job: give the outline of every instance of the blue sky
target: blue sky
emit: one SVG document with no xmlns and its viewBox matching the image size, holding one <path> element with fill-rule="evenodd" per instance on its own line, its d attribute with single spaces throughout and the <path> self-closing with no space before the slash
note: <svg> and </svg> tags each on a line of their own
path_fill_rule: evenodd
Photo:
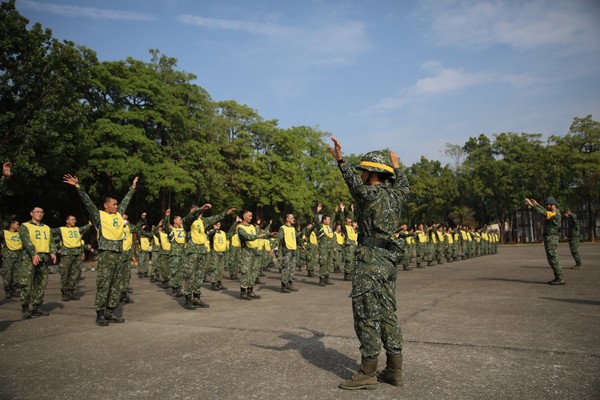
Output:
<svg viewBox="0 0 600 400">
<path fill-rule="evenodd" d="M 592 114 L 595 120 L 600 120 L 600 1 L 592 0 L 479 1 L 475 0 L 373 0 L 369 1 L 313 0 L 17 0 L 17 9 L 30 20 L 51 29 L 56 39 L 67 39 L 95 50 L 101 61 L 122 60 L 129 56 L 148 62 L 150 47 L 178 60 L 178 69 L 198 75 L 195 83 L 205 88 L 215 101 L 231 99 L 254 108 L 264 119 L 277 119 L 281 128 L 304 125 L 317 127 L 338 137 L 345 153 L 360 153 L 388 146 L 396 151 L 407 166 L 423 157 L 451 162 L 443 153 L 446 143 L 463 145 L 470 137 L 505 132 L 566 135 L 573 118 Z"/>
</svg>

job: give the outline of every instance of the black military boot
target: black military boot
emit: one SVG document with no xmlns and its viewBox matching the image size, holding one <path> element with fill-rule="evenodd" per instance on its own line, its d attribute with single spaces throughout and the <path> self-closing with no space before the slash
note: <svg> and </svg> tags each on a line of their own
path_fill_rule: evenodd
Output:
<svg viewBox="0 0 600 400">
<path fill-rule="evenodd" d="M 196 305 L 193 304 L 192 296 L 191 295 L 189 296 L 185 296 L 185 302 L 183 307 L 187 310 L 195 310 L 197 309 Z"/>
<path fill-rule="evenodd" d="M 261 299 L 261 296 L 258 295 L 254 293 L 253 288 L 254 287 L 251 287 L 247 289 L 248 296 L 252 299 Z"/>
<path fill-rule="evenodd" d="M 323 287 L 326 286 L 325 279 L 326 278 L 320 278 L 319 281 L 319 286 Z"/>
<path fill-rule="evenodd" d="M 290 293 L 290 290 L 288 289 L 288 285 L 282 282 L 281 285 L 281 290 L 280 288 L 281 293 Z"/>
<path fill-rule="evenodd" d="M 210 289 L 214 291 L 219 291 L 219 290 L 218 286 L 216 282 L 212 282 L 211 284 L 211 288 Z"/>
<path fill-rule="evenodd" d="M 24 319 L 31 319 L 32 317 L 30 310 L 28 305 L 23 305 L 22 308 L 22 315 Z"/>
<path fill-rule="evenodd" d="M 327 285 L 334 285 L 334 283 L 329 281 L 329 277 L 328 275 L 325 279 L 324 277 L 324 283 Z"/>
<path fill-rule="evenodd" d="M 114 314 L 114 308 L 107 308 L 105 314 L 105 319 L 109 322 L 119 323 L 123 323 L 125 322 L 123 318 L 119 317 Z"/>
<path fill-rule="evenodd" d="M 70 297 L 68 292 L 63 292 L 61 297 L 62 301 L 64 301 L 65 302 L 70 301 Z"/>
<path fill-rule="evenodd" d="M 96 313 L 97 313 L 96 324 L 100 326 L 108 326 L 109 324 L 105 317 L 105 310 L 97 310 Z"/>
<path fill-rule="evenodd" d="M 193 304 L 198 307 L 201 308 L 209 308 L 209 304 L 206 303 L 201 300 L 200 297 L 194 297 L 193 300 Z"/>
<path fill-rule="evenodd" d="M 313 270 L 309 270 L 308 272 L 307 270 L 307 277 L 314 277 L 314 273 Z"/>
<path fill-rule="evenodd" d="M 293 283 L 291 280 L 289 283 L 288 281 L 287 287 L 290 292 L 298 292 L 299 290 Z"/>
<path fill-rule="evenodd" d="M 243 300 L 252 300 L 248 294 L 248 290 L 245 288 L 241 288 L 240 291 L 240 299 Z"/>
<path fill-rule="evenodd" d="M 218 289 L 222 291 L 225 290 L 227 290 L 227 288 L 223 286 L 221 281 L 218 281 L 217 284 Z"/>
</svg>

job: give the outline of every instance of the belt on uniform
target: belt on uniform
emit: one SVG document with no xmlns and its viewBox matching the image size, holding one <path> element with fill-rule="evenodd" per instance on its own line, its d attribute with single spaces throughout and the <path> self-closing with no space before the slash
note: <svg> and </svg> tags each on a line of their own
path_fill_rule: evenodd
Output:
<svg viewBox="0 0 600 400">
<path fill-rule="evenodd" d="M 358 241 L 359 244 L 369 247 L 377 247 L 387 249 L 389 250 L 391 244 L 390 240 L 374 238 L 372 237 L 365 237 L 359 236 Z"/>
</svg>

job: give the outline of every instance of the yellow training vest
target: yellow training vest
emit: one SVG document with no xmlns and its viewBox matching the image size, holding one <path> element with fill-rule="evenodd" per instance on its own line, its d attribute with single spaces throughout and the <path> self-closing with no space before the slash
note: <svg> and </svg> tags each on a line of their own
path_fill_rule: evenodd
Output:
<svg viewBox="0 0 600 400">
<path fill-rule="evenodd" d="M 51 235 L 50 228 L 45 225 L 37 225 L 27 222 L 23 224 L 28 228 L 31 241 L 35 249 L 36 253 L 50 253 L 50 245 Z"/>
<path fill-rule="evenodd" d="M 18 250 L 22 250 L 22 243 L 18 232 L 14 232 L 6 230 L 4 230 L 4 238 L 6 246 L 9 250 L 18 251 Z"/>
<path fill-rule="evenodd" d="M 206 239 L 205 228 L 203 222 L 199 217 L 191 226 L 191 239 L 192 243 L 201 245 L 206 243 Z"/>
<path fill-rule="evenodd" d="M 168 235 L 164 232 L 160 232 L 159 231 L 161 248 L 166 251 L 170 251 L 171 249 L 171 244 L 169 240 Z"/>
<path fill-rule="evenodd" d="M 312 231 L 309 237 L 309 242 L 314 245 L 317 245 L 318 243 L 318 241 L 316 233 L 313 231 Z"/>
<path fill-rule="evenodd" d="M 238 248 L 242 246 L 241 245 L 239 237 L 237 233 L 236 233 L 232 236 L 231 241 L 231 246 L 234 247 Z"/>
<path fill-rule="evenodd" d="M 336 237 L 337 243 L 339 245 L 344 245 L 344 238 L 343 234 L 335 232 L 334 233 Z"/>
<path fill-rule="evenodd" d="M 79 232 L 79 228 L 75 227 L 72 228 L 68 227 L 62 227 L 60 228 L 63 245 L 66 248 L 79 248 L 81 245 L 81 240 Z"/>
<path fill-rule="evenodd" d="M 213 239 L 213 249 L 217 252 L 225 252 L 227 249 L 227 237 L 225 232 L 221 231 L 217 231 L 214 236 Z"/>
<path fill-rule="evenodd" d="M 143 251 L 147 251 L 147 252 L 151 250 L 150 240 L 149 239 L 145 237 L 141 237 L 140 240 L 140 250 Z"/>
<path fill-rule="evenodd" d="M 357 244 L 357 237 L 358 237 L 357 233 L 351 225 L 345 225 L 346 229 L 347 239 L 351 241 L 355 244 Z"/>
<path fill-rule="evenodd" d="M 182 228 L 173 228 L 174 238 L 175 241 L 180 244 L 185 244 L 186 240 L 186 234 L 184 229 Z"/>
<path fill-rule="evenodd" d="M 123 251 L 128 251 L 132 249 L 133 244 L 133 240 L 129 224 L 125 225 L 123 230 L 124 234 L 123 243 Z"/>
<path fill-rule="evenodd" d="M 296 229 L 293 227 L 285 225 L 284 224 L 281 228 L 283 229 L 285 247 L 289 250 L 297 250 Z"/>
<path fill-rule="evenodd" d="M 124 240 L 124 225 L 122 216 L 118 213 L 114 214 L 109 214 L 104 211 L 100 210 L 101 228 L 101 233 L 104 238 L 108 240 Z"/>
<path fill-rule="evenodd" d="M 247 225 L 239 224 L 237 227 L 238 231 L 240 229 L 244 230 L 247 234 L 254 235 L 256 235 L 256 230 L 254 226 L 252 225 Z M 260 240 L 256 239 L 251 241 L 246 241 L 246 245 L 248 248 L 257 249 L 259 246 L 259 241 Z"/>
<path fill-rule="evenodd" d="M 417 235 L 420 243 L 424 243 L 428 242 L 428 237 L 425 233 L 421 231 L 417 231 Z"/>
</svg>

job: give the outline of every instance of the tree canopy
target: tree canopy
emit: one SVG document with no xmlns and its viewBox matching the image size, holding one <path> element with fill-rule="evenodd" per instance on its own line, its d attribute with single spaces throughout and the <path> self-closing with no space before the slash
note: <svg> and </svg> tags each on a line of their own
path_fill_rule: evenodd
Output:
<svg viewBox="0 0 600 400">
<path fill-rule="evenodd" d="M 120 198 L 136 175 L 140 177 L 138 193 L 129 213 L 134 221 L 143 210 L 156 220 L 168 206 L 180 214 L 186 213 L 190 204 L 212 202 L 217 212 L 233 207 L 251 209 L 258 217 L 281 219 L 286 212 L 293 212 L 304 222 L 311 217 L 317 203 L 323 203 L 330 214 L 340 202 L 351 203 L 351 197 L 327 149 L 330 134 L 314 126 L 280 127 L 277 120 L 266 120 L 255 110 L 234 100 L 214 101 L 206 90 L 196 84 L 194 75 L 177 69 L 177 61 L 155 49 L 149 50 L 149 60 L 99 61 L 94 51 L 69 41 L 59 41 L 39 24 L 32 24 L 15 9 L 14 0 L 0 4 L 0 160 L 12 160 L 15 178 L 0 206 L 1 216 L 12 214 L 26 218 L 31 207 L 37 205 L 47 208 L 49 223 L 61 223 L 67 213 L 84 213 L 76 194 L 61 182 L 64 173 L 76 174 L 92 198 L 99 199 L 102 194 L 111 193 Z M 453 165 L 423 158 L 405 169 L 412 189 L 403 211 L 407 224 L 434 222 L 480 226 L 491 223 L 511 224 L 525 197 L 542 198 L 551 194 L 566 206 L 585 213 L 590 226 L 594 226 L 594 215 L 600 196 L 600 124 L 589 116 L 574 119 L 568 135 L 550 137 L 545 143 L 541 134 L 507 132 L 473 137 L 463 144 L 447 144 L 446 151 Z M 345 155 L 348 162 L 358 162 L 360 155 Z"/>
</svg>

